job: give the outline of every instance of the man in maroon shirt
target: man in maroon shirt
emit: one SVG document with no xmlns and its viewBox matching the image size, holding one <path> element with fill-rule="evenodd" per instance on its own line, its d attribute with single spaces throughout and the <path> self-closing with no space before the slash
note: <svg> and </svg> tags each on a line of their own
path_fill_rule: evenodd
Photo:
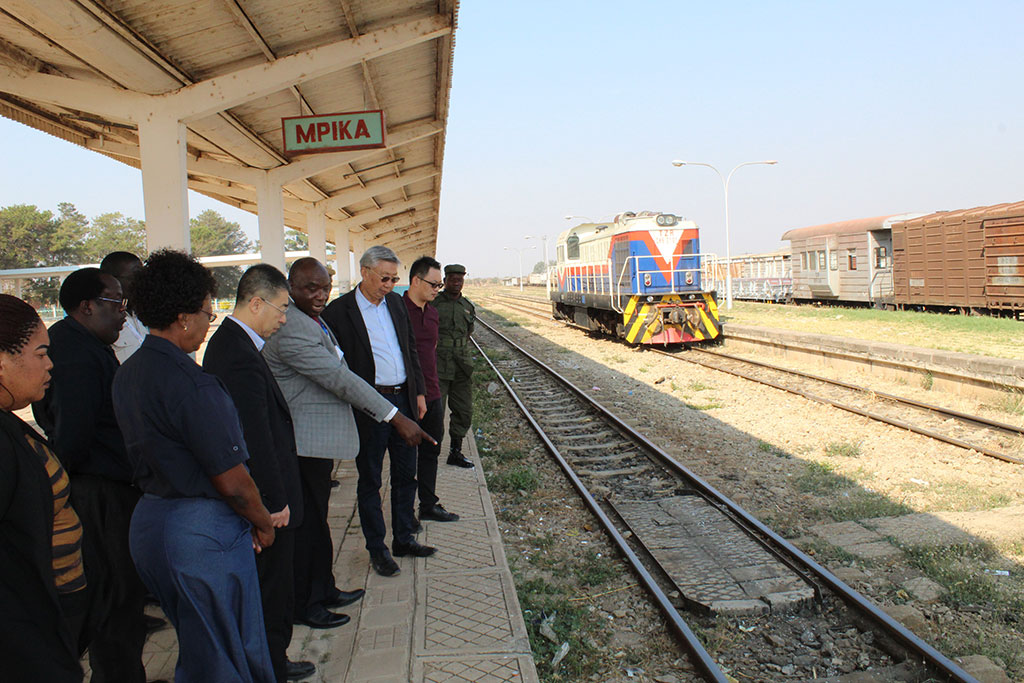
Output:
<svg viewBox="0 0 1024 683">
<path fill-rule="evenodd" d="M 407 308 L 416 340 L 417 351 L 425 382 L 427 410 L 420 422 L 421 428 L 438 443 L 432 445 L 425 441 L 419 444 L 417 463 L 418 492 L 420 504 L 419 513 L 420 519 L 448 522 L 458 520 L 459 516 L 444 509 L 435 492 L 438 459 L 444 427 L 444 410 L 437 371 L 437 360 L 436 349 L 438 338 L 439 315 L 435 308 L 426 304 L 435 298 L 443 285 L 440 262 L 428 256 L 424 256 L 414 261 L 410 268 L 410 284 L 403 298 Z"/>
</svg>

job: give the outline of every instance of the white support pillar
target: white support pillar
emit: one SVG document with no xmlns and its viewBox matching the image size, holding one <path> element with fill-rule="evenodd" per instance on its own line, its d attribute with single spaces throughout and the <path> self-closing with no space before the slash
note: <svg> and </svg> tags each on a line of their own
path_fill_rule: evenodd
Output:
<svg viewBox="0 0 1024 683">
<path fill-rule="evenodd" d="M 346 293 L 351 289 L 352 283 L 352 271 L 350 261 L 350 244 L 349 233 L 347 229 L 339 226 L 335 228 L 335 280 L 340 294 Z"/>
<path fill-rule="evenodd" d="M 23 293 L 25 280 L 21 278 L 16 278 L 14 281 L 14 295 L 18 298 L 23 298 Z"/>
<path fill-rule="evenodd" d="M 352 257 L 351 276 L 352 284 L 355 285 L 361 278 L 360 271 L 359 260 L 367 247 L 373 245 L 367 245 L 363 234 L 350 234 L 350 240 Z"/>
<path fill-rule="evenodd" d="M 308 244 L 310 256 L 325 264 L 327 263 L 326 239 L 326 218 L 325 214 L 314 206 L 307 210 L 306 215 L 307 222 Z"/>
<path fill-rule="evenodd" d="M 259 235 L 261 246 L 261 261 L 283 270 L 286 268 L 285 259 L 284 236 L 284 222 L 282 190 L 281 186 L 271 181 L 267 174 L 263 173 L 257 186 L 258 221 Z"/>
<path fill-rule="evenodd" d="M 180 121 L 151 113 L 139 121 L 140 154 L 141 159 L 147 240 L 147 250 L 151 252 L 162 247 L 191 251 L 186 168 L 186 126 Z"/>
</svg>

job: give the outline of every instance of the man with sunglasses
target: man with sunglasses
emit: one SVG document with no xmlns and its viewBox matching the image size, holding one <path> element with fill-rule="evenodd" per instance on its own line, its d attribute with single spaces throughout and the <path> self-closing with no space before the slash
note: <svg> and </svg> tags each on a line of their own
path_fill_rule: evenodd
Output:
<svg viewBox="0 0 1024 683">
<path fill-rule="evenodd" d="M 360 258 L 361 281 L 356 288 L 332 302 L 325 308 L 322 317 L 335 334 L 350 368 L 372 386 L 402 414 L 413 420 L 421 419 L 426 411 L 425 385 L 409 315 L 401 297 L 392 291 L 398 280 L 399 259 L 390 248 L 373 245 Z M 378 422 L 358 413 L 356 419 L 360 442 L 356 463 L 358 472 L 357 495 L 360 521 L 371 563 L 377 573 L 383 576 L 393 576 L 401 571 L 384 542 L 387 531 L 383 515 L 380 493 L 384 452 L 390 457 L 392 531 L 393 537 L 391 550 L 395 556 L 427 557 L 436 550 L 418 543 L 414 538 L 417 450 L 404 441 L 389 423 Z"/>
<path fill-rule="evenodd" d="M 418 354 L 425 383 L 426 412 L 421 419 L 421 427 L 436 440 L 438 444 L 421 443 L 418 449 L 417 474 L 420 519 L 444 522 L 457 521 L 460 516 L 446 510 L 440 503 L 436 491 L 437 464 L 444 427 L 443 421 L 444 415 L 436 360 L 439 316 L 436 309 L 427 303 L 433 301 L 443 286 L 440 263 L 429 256 L 424 256 L 414 261 L 410 268 L 410 285 L 403 297 L 412 324 Z"/>
<path fill-rule="evenodd" d="M 70 500 L 82 523 L 83 559 L 89 591 L 88 611 L 83 631 L 89 643 L 89 657 L 93 681 L 119 681 L 145 683 L 146 677 L 141 657 L 146 634 L 143 610 L 146 590 L 138 576 L 128 546 L 130 519 L 142 492 L 132 484 L 134 472 L 113 410 L 112 385 L 119 363 L 111 346 L 117 339 L 126 319 L 126 302 L 118 279 L 95 268 L 84 268 L 70 274 L 62 283 L 58 300 L 68 316 L 50 327 L 49 354 L 54 364 L 51 384 L 43 398 L 32 406 L 37 423 L 47 432 L 56 454 L 70 477 Z"/>
</svg>

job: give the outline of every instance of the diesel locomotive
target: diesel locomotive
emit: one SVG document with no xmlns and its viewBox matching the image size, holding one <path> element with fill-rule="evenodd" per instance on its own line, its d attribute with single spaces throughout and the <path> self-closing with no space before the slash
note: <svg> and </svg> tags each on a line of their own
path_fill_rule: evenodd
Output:
<svg viewBox="0 0 1024 683">
<path fill-rule="evenodd" d="M 715 292 L 704 289 L 698 227 L 695 223 L 667 213 L 645 211 L 619 213 L 610 222 L 578 224 L 559 235 L 557 246 L 557 285 L 551 292 L 553 316 L 582 328 L 615 336 L 634 344 L 652 345 L 689 344 L 717 339 L 721 336 L 721 326 Z"/>
</svg>

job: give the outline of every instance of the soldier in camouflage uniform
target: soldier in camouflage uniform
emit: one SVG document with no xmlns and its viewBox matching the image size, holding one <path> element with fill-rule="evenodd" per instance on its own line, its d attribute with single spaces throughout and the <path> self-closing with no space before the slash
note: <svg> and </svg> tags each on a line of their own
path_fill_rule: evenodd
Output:
<svg viewBox="0 0 1024 683">
<path fill-rule="evenodd" d="M 449 465 L 470 468 L 475 466 L 462 454 L 462 442 L 472 423 L 472 363 L 469 338 L 473 330 L 475 307 L 462 293 L 466 270 L 464 266 L 457 264 L 449 264 L 444 269 L 444 289 L 431 303 L 439 312 L 439 337 L 437 349 L 437 367 L 442 397 L 442 409 L 446 402 L 451 412 L 449 424 L 450 449 L 447 461 Z"/>
</svg>

